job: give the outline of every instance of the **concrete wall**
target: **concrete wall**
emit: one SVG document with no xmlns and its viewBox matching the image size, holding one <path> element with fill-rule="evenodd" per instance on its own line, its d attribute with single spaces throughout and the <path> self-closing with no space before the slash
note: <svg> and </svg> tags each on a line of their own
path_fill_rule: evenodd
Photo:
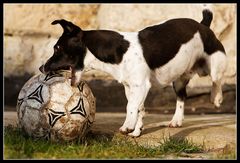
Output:
<svg viewBox="0 0 240 163">
<path fill-rule="evenodd" d="M 167 19 L 183 17 L 192 18 L 201 22 L 203 5 L 201 4 L 5 4 L 4 5 L 4 73 L 5 81 L 5 85 L 14 89 L 18 92 L 22 85 L 26 80 L 26 73 L 29 78 L 33 74 L 39 73 L 38 68 L 53 54 L 53 46 L 62 32 L 61 26 L 52 26 L 50 23 L 56 19 L 66 19 L 78 25 L 83 29 L 111 29 L 121 31 L 134 31 L 139 30 L 147 26 L 158 23 Z M 208 6 L 213 12 L 213 20 L 211 28 L 223 44 L 226 50 L 228 62 L 228 66 L 225 81 L 228 84 L 236 84 L 236 4 L 208 4 Z M 199 79 L 196 75 L 188 85 L 191 87 L 211 86 L 210 78 Z M 111 79 L 111 77 L 104 73 L 93 71 L 85 75 L 86 80 L 99 79 Z M 19 80 L 12 82 L 15 78 Z M 9 85 L 11 81 L 13 86 Z M 22 81 L 19 79 L 23 76 Z M 16 88 L 16 83 L 19 83 Z"/>
<path fill-rule="evenodd" d="M 182 17 L 192 18 L 200 22 L 202 18 L 202 5 L 184 4 L 119 4 L 114 5 L 104 4 L 97 4 L 93 5 L 87 4 L 16 4 L 4 4 L 4 76 L 15 75 L 21 75 L 26 72 L 31 73 L 38 73 L 38 67 L 43 63 L 52 55 L 53 50 L 52 46 L 56 43 L 57 38 L 61 35 L 62 30 L 60 26 L 52 26 L 51 22 L 56 19 L 67 19 L 77 24 L 83 29 L 110 29 L 122 31 L 134 31 L 139 30 L 149 25 L 156 24 L 167 19 Z M 236 74 L 236 5 L 232 4 L 215 4 L 210 6 L 214 16 L 211 27 L 217 36 L 223 43 L 227 53 L 228 59 L 227 82 L 235 83 L 235 79 L 233 78 Z"/>
</svg>

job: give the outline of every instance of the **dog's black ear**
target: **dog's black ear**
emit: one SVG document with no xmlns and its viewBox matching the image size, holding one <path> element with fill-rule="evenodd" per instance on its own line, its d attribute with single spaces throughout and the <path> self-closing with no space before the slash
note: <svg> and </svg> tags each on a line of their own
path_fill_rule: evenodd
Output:
<svg viewBox="0 0 240 163">
<path fill-rule="evenodd" d="M 56 20 L 51 23 L 52 25 L 59 24 L 61 25 L 64 30 L 64 32 L 70 33 L 76 30 L 79 31 L 80 30 L 81 32 L 81 29 L 77 26 L 70 22 L 63 19 L 59 19 L 61 20 Z"/>
</svg>

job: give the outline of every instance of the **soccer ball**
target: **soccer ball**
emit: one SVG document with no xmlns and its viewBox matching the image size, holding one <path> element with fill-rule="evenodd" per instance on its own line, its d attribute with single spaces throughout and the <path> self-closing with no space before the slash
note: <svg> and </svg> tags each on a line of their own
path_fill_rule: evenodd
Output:
<svg viewBox="0 0 240 163">
<path fill-rule="evenodd" d="M 71 86 L 71 81 L 66 73 L 51 72 L 46 75 L 44 74 L 39 74 L 34 76 L 27 81 L 20 91 L 17 102 L 17 113 L 19 125 L 28 135 L 34 138 L 44 138 L 49 140 L 58 141 L 69 141 L 84 138 L 89 130 L 95 118 L 96 105 L 95 104 L 95 98 L 91 90 L 86 82 L 82 81 L 76 86 Z"/>
</svg>

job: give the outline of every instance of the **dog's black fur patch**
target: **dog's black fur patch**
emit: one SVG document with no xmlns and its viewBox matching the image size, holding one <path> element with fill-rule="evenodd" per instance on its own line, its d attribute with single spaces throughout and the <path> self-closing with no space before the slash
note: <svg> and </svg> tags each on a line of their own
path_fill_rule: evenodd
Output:
<svg viewBox="0 0 240 163">
<path fill-rule="evenodd" d="M 221 43 L 217 39 L 212 31 L 206 26 L 197 22 L 194 20 L 186 18 L 179 19 L 173 19 L 166 22 L 162 24 L 148 27 L 140 31 L 138 36 L 143 50 L 143 54 L 147 63 L 151 69 L 157 68 L 165 64 L 173 58 L 177 53 L 180 49 L 181 45 L 189 41 L 194 35 L 198 30 L 200 34 L 204 45 L 204 50 L 207 54 L 211 55 L 215 51 L 219 50 L 224 52 L 224 49 Z"/>
<path fill-rule="evenodd" d="M 55 71 L 61 69 L 69 69 L 69 67 L 79 70 L 83 69 L 83 64 L 84 58 L 86 54 L 86 48 L 82 41 L 83 31 L 77 26 L 70 22 L 63 19 L 59 20 L 55 20 L 52 24 L 54 25 L 56 24 L 60 24 L 64 30 L 63 34 L 62 35 L 54 46 L 54 53 L 52 57 L 48 59 L 48 60 L 45 65 L 40 67 L 40 71 L 48 72 L 51 71 Z"/>
<path fill-rule="evenodd" d="M 125 40 L 123 36 L 116 32 L 107 30 L 93 30 L 89 31 L 84 31 L 84 34 L 83 41 L 88 49 L 89 49 L 94 56 L 100 60 L 106 63 L 117 64 L 119 64 L 122 60 L 124 53 L 127 51 L 130 44 L 127 40 Z"/>
<path fill-rule="evenodd" d="M 181 79 L 177 79 L 177 80 L 173 82 L 173 87 L 175 92 L 177 96 L 180 100 L 184 101 L 187 97 L 186 87 L 189 82 L 189 79 L 183 79 L 185 80 Z"/>
<path fill-rule="evenodd" d="M 47 73 L 47 72 L 51 71 L 55 71 L 61 69 L 69 69 L 71 66 L 73 69 L 80 70 L 84 68 L 84 59 L 88 48 L 94 56 L 105 63 L 118 64 L 121 62 L 124 54 L 127 51 L 130 44 L 122 35 L 116 32 L 107 30 L 98 30 L 82 31 L 79 27 L 68 21 L 62 19 L 60 20 L 56 20 L 51 24 L 60 24 L 64 30 L 62 35 L 57 42 L 54 47 L 54 53 L 52 57 L 47 61 L 45 65 L 40 67 L 40 71 Z"/>
<path fill-rule="evenodd" d="M 203 18 L 201 22 L 200 23 L 206 26 L 210 27 L 213 17 L 213 15 L 211 11 L 207 9 L 203 10 L 202 14 Z"/>
</svg>

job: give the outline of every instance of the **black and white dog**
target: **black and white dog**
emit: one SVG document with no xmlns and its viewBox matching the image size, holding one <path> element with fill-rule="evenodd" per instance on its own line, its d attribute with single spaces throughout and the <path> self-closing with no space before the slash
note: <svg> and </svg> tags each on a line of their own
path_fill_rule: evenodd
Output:
<svg viewBox="0 0 240 163">
<path fill-rule="evenodd" d="M 72 23 L 63 19 L 53 21 L 52 24 L 60 24 L 64 31 L 54 47 L 54 55 L 39 69 L 44 73 L 71 68 L 74 74 L 74 84 L 80 81 L 82 73 L 91 69 L 97 69 L 108 73 L 125 86 L 126 97 L 128 101 L 126 110 L 127 112 L 125 121 L 120 128 L 120 132 L 135 137 L 140 136 L 143 125 L 144 107 L 144 102 L 151 86 L 150 79 L 151 74 L 154 74 L 158 82 L 163 85 L 173 84 L 174 89 L 177 95 L 176 110 L 174 115 L 168 127 L 181 127 L 184 116 L 184 101 L 186 98 L 186 86 L 193 75 L 197 73 L 200 76 L 210 75 L 212 82 L 211 101 L 218 108 L 223 100 L 221 86 L 224 72 L 226 68 L 226 57 L 224 48 L 213 32 L 209 27 L 212 20 L 212 12 L 206 9 L 202 12 L 203 18 L 200 24 L 194 20 L 186 18 L 172 19 L 158 25 L 151 26 L 137 32 L 119 32 L 107 30 L 93 30 L 85 31 Z"/>
</svg>

